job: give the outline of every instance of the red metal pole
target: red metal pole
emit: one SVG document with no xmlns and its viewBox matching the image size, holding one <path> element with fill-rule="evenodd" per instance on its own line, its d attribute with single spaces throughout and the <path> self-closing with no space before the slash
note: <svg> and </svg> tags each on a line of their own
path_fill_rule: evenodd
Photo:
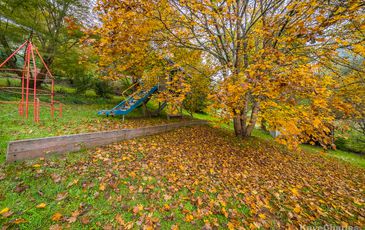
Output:
<svg viewBox="0 0 365 230">
<path fill-rule="evenodd" d="M 24 42 L 19 48 L 18 46 L 18 49 L 13 52 L 5 61 L 0 64 L 0 69 L 4 64 L 5 66 L 5 63 L 11 59 L 16 53 L 28 43 L 28 41 Z"/>
<path fill-rule="evenodd" d="M 37 69 L 34 54 L 32 43 L 30 41 L 30 48 L 32 57 L 33 67 L 33 73 L 34 71 L 33 78 L 33 94 L 34 114 L 34 121 L 37 122 L 37 113 L 38 115 L 37 108 L 37 100 L 36 96 L 37 84 Z"/>
<path fill-rule="evenodd" d="M 26 92 L 26 118 L 28 118 L 28 113 L 29 107 L 28 103 L 29 95 L 29 89 L 30 73 L 30 48 L 31 44 L 29 44 L 29 46 L 27 48 L 27 61 L 26 59 L 27 65 L 27 75 Z"/>
<path fill-rule="evenodd" d="M 51 83 L 51 117 L 54 118 L 54 81 L 52 78 Z"/>
<path fill-rule="evenodd" d="M 38 97 L 37 99 L 37 112 L 36 116 L 37 114 L 36 118 L 36 122 L 39 123 L 40 117 L 39 119 L 40 115 L 40 101 Z"/>
<path fill-rule="evenodd" d="M 37 47 L 34 47 L 34 48 L 42 63 L 45 67 L 48 73 L 51 77 L 53 80 L 54 78 L 48 67 L 44 61 L 42 57 L 39 53 Z"/>
<path fill-rule="evenodd" d="M 24 62 L 22 73 L 22 79 L 21 77 L 22 85 L 22 93 L 21 100 L 19 108 L 19 112 L 20 116 L 23 116 L 24 114 L 24 94 L 25 88 L 24 90 L 25 84 L 25 73 L 27 65 L 26 63 L 27 57 L 27 50 L 26 50 Z"/>
</svg>

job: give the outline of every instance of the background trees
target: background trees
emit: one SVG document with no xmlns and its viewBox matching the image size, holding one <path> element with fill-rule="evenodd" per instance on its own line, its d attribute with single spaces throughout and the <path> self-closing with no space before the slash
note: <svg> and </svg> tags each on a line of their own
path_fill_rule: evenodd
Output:
<svg viewBox="0 0 365 230">
<path fill-rule="evenodd" d="M 26 39 L 31 38 L 33 42 L 37 45 L 47 65 L 51 66 L 55 75 L 61 77 L 69 78 L 74 82 L 80 81 L 90 75 L 93 70 L 90 66 L 80 65 L 81 62 L 85 63 L 85 57 L 91 53 L 90 49 L 81 49 L 79 45 L 80 38 L 84 35 L 83 30 L 92 24 L 91 16 L 89 12 L 93 6 L 85 1 L 75 0 L 43 0 L 39 1 L 31 0 L 5 0 L 0 2 L 0 47 L 2 59 L 9 55 Z M 18 56 L 10 62 L 11 68 L 20 68 L 23 57 Z M 40 72 L 45 73 L 46 69 L 42 68 Z M 39 84 L 43 83 L 39 80 Z"/>
</svg>

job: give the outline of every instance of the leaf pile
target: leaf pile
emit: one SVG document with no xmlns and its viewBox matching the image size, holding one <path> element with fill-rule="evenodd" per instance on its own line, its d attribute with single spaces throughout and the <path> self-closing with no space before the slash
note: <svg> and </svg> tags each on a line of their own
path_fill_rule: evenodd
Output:
<svg viewBox="0 0 365 230">
<path fill-rule="evenodd" d="M 20 173 L 31 173 L 27 176 L 39 181 L 49 180 L 43 186 L 42 191 L 61 185 L 51 196 L 43 195 L 41 199 L 35 203 L 38 212 L 49 209 L 51 214 L 44 220 L 55 229 L 86 226 L 108 229 L 118 228 L 127 229 L 135 228 L 154 229 L 210 229 L 219 228 L 238 229 L 243 227 L 256 228 L 282 228 L 297 227 L 301 224 L 317 226 L 327 224 L 364 227 L 365 219 L 364 193 L 365 189 L 365 171 L 334 159 L 330 159 L 320 155 L 287 151 L 278 145 L 253 139 L 243 141 L 211 127 L 195 127 L 180 129 L 159 135 L 125 141 L 81 154 L 81 159 L 72 160 L 71 155 L 63 159 L 41 160 L 28 166 L 21 165 Z M 15 206 L 1 207 L 3 216 L 1 221 L 11 227 L 16 219 L 24 227 L 31 221 L 31 216 L 25 216 Z M 16 181 L 24 189 L 17 191 L 21 203 L 31 195 L 28 190 L 39 189 L 38 185 L 21 183 L 20 177 L 12 177 L 8 170 L 6 180 Z"/>
</svg>

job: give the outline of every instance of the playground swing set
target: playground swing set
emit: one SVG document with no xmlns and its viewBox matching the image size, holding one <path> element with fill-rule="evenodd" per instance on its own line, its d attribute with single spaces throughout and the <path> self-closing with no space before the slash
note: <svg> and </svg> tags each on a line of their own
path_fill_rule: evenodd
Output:
<svg viewBox="0 0 365 230">
<path fill-rule="evenodd" d="M 33 104 L 33 116 L 34 122 L 39 123 L 40 119 L 40 110 L 42 105 L 50 108 L 50 114 L 53 119 L 55 115 L 55 111 L 58 111 L 58 116 L 62 118 L 62 104 L 54 99 L 55 94 L 54 91 L 54 78 L 47 65 L 34 44 L 29 39 L 21 45 L 9 56 L 0 65 L 0 78 L 5 78 L 9 81 L 9 78 L 19 80 L 21 81 L 21 86 L 8 86 L 0 87 L 0 91 L 13 94 L 21 95 L 21 100 L 16 102 L 8 101 L 0 101 L 3 104 L 18 104 L 18 111 L 19 115 L 28 119 L 30 108 Z M 21 69 L 13 68 L 14 69 L 6 68 L 2 68 L 16 55 L 21 55 L 24 61 L 23 67 Z M 42 74 L 40 70 L 37 66 L 37 57 L 47 72 Z M 39 90 L 37 82 L 42 82 L 43 86 L 50 82 L 50 89 L 43 88 Z M 49 102 L 41 102 L 40 97 L 45 98 L 49 97 Z M 23 49 L 23 55 L 20 54 Z M 58 106 L 54 105 L 58 104 Z"/>
</svg>

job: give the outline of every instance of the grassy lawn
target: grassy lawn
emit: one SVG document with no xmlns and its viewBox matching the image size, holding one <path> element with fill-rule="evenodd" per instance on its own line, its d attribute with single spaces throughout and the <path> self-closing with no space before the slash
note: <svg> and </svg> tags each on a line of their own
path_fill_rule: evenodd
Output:
<svg viewBox="0 0 365 230">
<path fill-rule="evenodd" d="M 159 135 L 125 141 L 104 147 L 54 158 L 29 161 L 0 166 L 0 190 L 1 210 L 0 225 L 25 229 L 48 228 L 94 228 L 150 229 L 154 228 L 169 229 L 199 229 L 203 228 L 235 229 L 241 226 L 256 228 L 288 228 L 304 224 L 312 226 L 327 224 L 346 226 L 364 226 L 364 215 L 365 174 L 364 170 L 318 154 L 305 154 L 286 151 L 274 144 L 255 138 L 243 141 L 236 138 L 226 131 L 210 127 L 181 128 L 180 129 Z"/>
<path fill-rule="evenodd" d="M 31 106 L 28 120 L 18 115 L 17 109 L 17 105 L 13 104 L 0 104 L 0 134 L 0 164 L 5 161 L 6 148 L 9 141 L 22 139 L 72 134 L 110 130 L 138 127 L 178 121 L 178 119 L 165 120 L 165 117 L 154 117 L 150 119 L 143 119 L 141 108 L 137 109 L 128 115 L 124 123 L 120 117 L 112 117 L 98 116 L 97 111 L 104 109 L 109 109 L 115 106 L 122 98 L 118 98 L 106 99 L 94 97 L 76 97 L 71 94 L 65 94 L 64 96 L 60 95 L 56 98 L 64 103 L 63 108 L 63 115 L 60 119 L 57 115 L 55 120 L 51 118 L 49 109 L 43 106 L 40 113 L 40 124 L 33 123 L 33 109 Z M 8 100 L 10 95 L 0 95 Z M 152 103 L 151 110 L 154 106 Z"/>
<path fill-rule="evenodd" d="M 302 146 L 301 144 L 301 149 L 308 153 L 322 154 L 323 155 L 329 157 L 333 157 L 360 167 L 365 168 L 365 155 L 357 154 L 354 153 L 341 150 L 325 150 L 325 151 L 319 146 L 314 146 L 307 144 L 303 144 Z M 254 136 L 263 140 L 267 140 L 272 141 L 274 140 L 271 135 L 259 129 L 255 129 L 253 132 L 253 136 Z M 218 121 L 217 120 L 208 114 L 194 114 L 194 117 L 198 119 L 202 119 L 207 120 L 214 122 Z M 233 131 L 233 124 L 229 123 L 231 124 L 219 124 L 219 127 L 229 130 Z"/>
<path fill-rule="evenodd" d="M 203 228 L 234 229 L 244 226 L 250 228 L 284 228 L 297 227 L 300 223 L 312 226 L 327 224 L 364 227 L 365 219 L 364 213 L 365 177 L 365 160 L 362 156 L 341 151 L 325 151 L 315 146 L 303 145 L 302 149 L 308 154 L 289 151 L 273 142 L 271 136 L 259 130 L 255 130 L 252 138 L 241 140 L 232 135 L 232 124 L 224 124 L 219 127 L 206 127 L 184 128 L 159 135 L 120 142 L 112 145 L 57 157 L 8 164 L 4 164 L 7 142 L 11 140 L 146 126 L 179 121 L 173 119 L 168 121 L 165 117 L 141 118 L 141 110 L 136 110 L 124 122 L 119 118 L 97 116 L 96 111 L 113 107 L 121 98 L 97 99 L 92 92 L 87 92 L 88 96 L 74 97 L 70 94 L 61 95 L 60 100 L 65 103 L 63 117 L 55 120 L 51 119 L 48 111 L 42 110 L 41 124 L 34 124 L 32 119 L 26 120 L 18 116 L 16 106 L 1 104 L 0 137 L 0 226 L 24 229 L 50 228 L 135 229 L 199 229 Z M 210 115 L 195 114 L 194 118 L 216 121 Z"/>
</svg>

